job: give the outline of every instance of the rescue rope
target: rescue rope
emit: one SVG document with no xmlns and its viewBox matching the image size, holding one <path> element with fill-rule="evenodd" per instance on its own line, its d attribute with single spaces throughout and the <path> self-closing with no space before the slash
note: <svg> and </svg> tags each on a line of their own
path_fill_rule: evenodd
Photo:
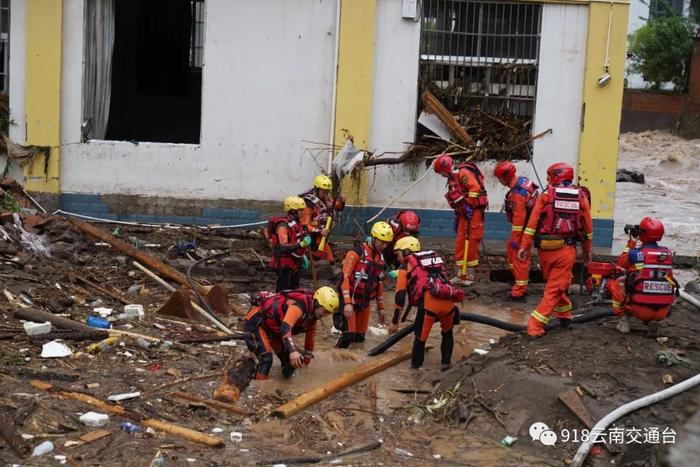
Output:
<svg viewBox="0 0 700 467">
<path fill-rule="evenodd" d="M 471 313 L 464 312 L 460 314 L 460 320 L 470 321 L 495 327 L 512 332 L 526 332 L 527 328 L 525 325 L 519 325 L 503 321 L 487 316 Z M 395 334 L 391 336 L 368 352 L 368 356 L 373 356 L 380 355 L 414 331 L 415 323 L 401 329 Z M 612 310 L 606 308 L 591 311 L 583 314 L 575 315 L 572 320 L 574 324 L 580 324 L 592 321 L 601 318 L 614 316 Z M 548 331 L 560 326 L 559 320 L 554 320 L 545 327 Z"/>
</svg>

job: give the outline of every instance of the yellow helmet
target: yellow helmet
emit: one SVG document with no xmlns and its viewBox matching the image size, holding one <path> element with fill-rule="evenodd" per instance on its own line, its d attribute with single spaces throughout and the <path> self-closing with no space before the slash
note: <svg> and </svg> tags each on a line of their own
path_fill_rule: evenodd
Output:
<svg viewBox="0 0 700 467">
<path fill-rule="evenodd" d="M 324 174 L 320 174 L 315 177 L 314 182 L 314 187 L 319 189 L 328 190 L 332 190 L 333 185 L 330 177 Z"/>
<path fill-rule="evenodd" d="M 390 225 L 385 222 L 381 221 L 373 224 L 371 231 L 371 236 L 377 239 L 387 242 L 391 242 L 394 236 L 393 231 Z"/>
<path fill-rule="evenodd" d="M 329 313 L 333 313 L 338 309 L 339 305 L 339 297 L 336 291 L 332 288 L 328 286 L 321 287 L 314 293 L 313 298 Z"/>
<path fill-rule="evenodd" d="M 395 243 L 394 247 L 394 251 L 409 250 L 415 253 L 419 252 L 421 248 L 420 243 L 418 239 L 412 236 L 408 236 L 400 239 Z"/>
<path fill-rule="evenodd" d="M 292 210 L 302 210 L 306 207 L 306 203 L 301 197 L 297 196 L 288 196 L 284 201 L 284 209 L 287 213 Z"/>
</svg>

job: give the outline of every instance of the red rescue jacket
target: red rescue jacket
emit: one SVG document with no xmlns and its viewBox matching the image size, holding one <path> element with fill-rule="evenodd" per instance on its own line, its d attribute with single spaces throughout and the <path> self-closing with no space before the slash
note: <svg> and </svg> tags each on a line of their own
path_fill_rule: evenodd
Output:
<svg viewBox="0 0 700 467">
<path fill-rule="evenodd" d="M 361 257 L 355 266 L 353 273 L 349 276 L 350 293 L 353 303 L 357 305 L 365 306 L 369 304 L 371 300 L 377 298 L 379 287 L 383 272 L 385 268 L 385 263 L 381 255 L 377 260 L 373 260 L 371 247 L 365 241 L 354 246 L 353 250 Z M 342 293 L 342 285 L 345 277 L 341 275 L 336 288 Z"/>
<path fill-rule="evenodd" d="M 524 224 L 526 225 L 530 214 L 537 200 L 539 187 L 536 184 L 526 177 L 519 177 L 516 183 L 506 194 L 504 202 L 504 209 L 508 222 L 512 224 L 513 220 L 513 207 L 511 201 L 511 197 L 516 196 L 521 196 L 526 199 L 525 206 L 527 213 Z"/>
<path fill-rule="evenodd" d="M 462 290 L 451 286 L 447 277 L 447 273 L 442 258 L 435 252 L 430 250 L 420 252 L 411 254 L 406 259 L 409 266 L 408 287 L 409 303 L 415 306 L 423 297 L 425 292 L 427 291 L 437 298 L 447 298 L 456 301 L 460 301 L 464 299 L 464 294 Z"/>
<path fill-rule="evenodd" d="M 475 163 L 466 163 L 455 165 L 448 179 L 448 192 L 444 195 L 448 203 L 455 210 L 464 202 L 474 209 L 488 209 L 488 198 L 483 175 Z M 468 170 L 476 179 L 479 186 L 479 191 L 473 193 L 468 191 L 460 177 L 460 173 L 462 169 Z"/>
<path fill-rule="evenodd" d="M 585 195 L 585 191 L 575 186 L 561 186 L 555 187 L 550 185 L 547 189 L 548 198 L 547 203 L 541 213 L 537 229 L 537 234 L 549 236 L 558 236 L 567 239 L 572 239 L 577 240 L 582 238 L 583 232 L 583 218 L 581 210 L 581 200 Z"/>
<path fill-rule="evenodd" d="M 304 233 L 304 229 L 300 223 L 290 216 L 271 218 L 268 222 L 268 236 L 273 252 L 269 265 L 273 269 L 279 269 L 287 267 L 298 270 L 304 253 L 303 249 L 299 248 L 293 251 L 284 251 L 284 245 L 280 245 L 280 241 L 277 232 L 278 227 L 282 224 L 286 224 L 289 229 L 289 239 L 290 243 L 298 243 L 303 239 Z"/>
<path fill-rule="evenodd" d="M 629 302 L 652 307 L 662 307 L 670 305 L 674 302 L 677 283 L 673 277 L 672 265 L 673 261 L 672 252 L 667 248 L 653 244 L 644 246 L 629 251 L 628 256 L 631 260 L 625 282 L 625 286 Z"/>
<path fill-rule="evenodd" d="M 305 332 L 310 325 L 316 321 L 313 311 L 313 292 L 307 290 L 299 289 L 298 290 L 286 291 L 275 294 L 264 300 L 259 311 L 262 325 L 273 334 L 283 335 L 290 331 L 294 335 Z M 287 300 L 293 300 L 303 313 L 303 318 L 297 322 L 291 330 L 283 328 L 288 325 L 283 321 L 287 311 L 288 305 Z"/>
</svg>

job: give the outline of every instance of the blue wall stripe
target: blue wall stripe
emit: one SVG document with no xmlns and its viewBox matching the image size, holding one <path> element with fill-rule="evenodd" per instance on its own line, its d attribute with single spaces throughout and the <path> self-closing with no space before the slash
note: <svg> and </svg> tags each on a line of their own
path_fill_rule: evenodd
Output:
<svg viewBox="0 0 700 467">
<path fill-rule="evenodd" d="M 227 208 L 202 208 L 200 216 L 155 215 L 141 214 L 131 214 L 123 217 L 111 212 L 109 205 L 103 202 L 100 195 L 72 193 L 62 193 L 60 198 L 61 209 L 79 214 L 108 219 L 148 223 L 168 223 L 206 225 L 211 224 L 230 225 L 260 221 L 260 211 Z M 454 237 L 453 227 L 454 215 L 451 210 L 425 209 L 415 209 L 421 218 L 421 235 L 428 237 Z M 366 207 L 348 206 L 342 214 L 340 223 L 337 227 L 340 234 L 353 235 L 359 233 L 358 224 L 365 234 L 370 230 L 366 221 L 377 213 L 381 208 L 372 206 Z M 485 238 L 491 240 L 505 240 L 510 236 L 511 228 L 503 213 L 487 212 L 485 223 L 486 227 Z M 609 219 L 594 219 L 594 247 L 612 247 L 614 221 Z M 384 220 L 394 215 L 399 209 L 387 209 L 378 219 Z"/>
</svg>

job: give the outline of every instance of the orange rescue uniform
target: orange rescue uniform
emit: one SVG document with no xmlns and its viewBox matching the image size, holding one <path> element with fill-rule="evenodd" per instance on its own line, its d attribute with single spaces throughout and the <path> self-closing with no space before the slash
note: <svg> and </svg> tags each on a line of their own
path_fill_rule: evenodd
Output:
<svg viewBox="0 0 700 467">
<path fill-rule="evenodd" d="M 643 322 L 656 321 L 660 321 L 666 319 L 671 309 L 671 305 L 656 307 L 627 302 L 627 295 L 625 287 L 625 276 L 616 280 L 609 280 L 606 284 L 606 290 L 610 293 L 612 300 L 612 305 L 614 313 L 619 316 L 624 312 L 626 312 Z M 633 274 L 638 272 L 638 265 L 641 267 L 644 263 L 631 263 L 629 259 L 629 250 L 637 248 L 637 243 L 635 239 L 630 239 L 627 245 L 617 259 L 616 264 L 626 270 L 628 274 Z M 670 277 L 673 277 L 671 272 Z"/>
<path fill-rule="evenodd" d="M 537 307 L 530 315 L 527 327 L 527 334 L 531 336 L 540 336 L 544 334 L 546 325 L 552 312 L 555 312 L 560 320 L 572 320 L 572 305 L 567 293 L 572 281 L 572 271 L 576 258 L 576 249 L 575 242 L 568 242 L 563 246 L 557 249 L 546 250 L 538 247 L 538 254 L 544 278 L 546 282 L 543 296 Z M 539 197 L 533 209 L 522 239 L 522 249 L 529 251 L 533 244 L 533 238 L 538 229 L 538 225 L 544 209 L 549 202 L 548 192 L 544 191 Z M 585 255 L 590 253 L 592 245 L 593 229 L 589 203 L 586 196 L 581 196 L 580 211 L 583 230 L 582 248 Z"/>
<path fill-rule="evenodd" d="M 529 281 L 529 274 L 531 259 L 530 251 L 528 248 L 525 260 L 521 261 L 517 255 L 519 249 L 522 244 L 523 231 L 528 218 L 527 208 L 526 205 L 527 201 L 526 197 L 513 190 L 519 178 L 515 175 L 509 183 L 510 190 L 507 194 L 505 202 L 509 204 L 509 208 L 512 213 L 512 223 L 511 234 L 506 246 L 506 253 L 508 268 L 512 270 L 514 276 L 515 282 L 511 292 L 511 297 L 522 297 L 526 294 Z"/>
<path fill-rule="evenodd" d="M 311 251 L 315 258 L 324 259 L 333 265 L 334 261 L 334 256 L 328 241 L 326 240 L 323 251 L 318 251 L 322 237 L 320 233 L 326 226 L 327 219 L 335 217 L 335 212 L 342 211 L 345 205 L 343 201 L 339 199 L 333 200 L 329 197 L 327 201 L 325 201 L 319 197 L 312 190 L 300 196 L 306 201 L 307 207 L 301 212 L 300 219 L 301 223 L 312 237 L 313 241 Z"/>
<path fill-rule="evenodd" d="M 476 177 L 468 168 L 461 167 L 457 175 L 457 187 L 465 196 L 465 203 L 474 210 L 470 220 L 464 214 L 456 212 L 455 262 L 460 276 L 464 257 L 465 244 L 468 234 L 469 240 L 466 268 L 476 268 L 479 263 L 479 249 L 480 243 L 483 237 L 485 209 L 478 207 L 478 199 L 481 194 L 481 187 Z"/>
</svg>

